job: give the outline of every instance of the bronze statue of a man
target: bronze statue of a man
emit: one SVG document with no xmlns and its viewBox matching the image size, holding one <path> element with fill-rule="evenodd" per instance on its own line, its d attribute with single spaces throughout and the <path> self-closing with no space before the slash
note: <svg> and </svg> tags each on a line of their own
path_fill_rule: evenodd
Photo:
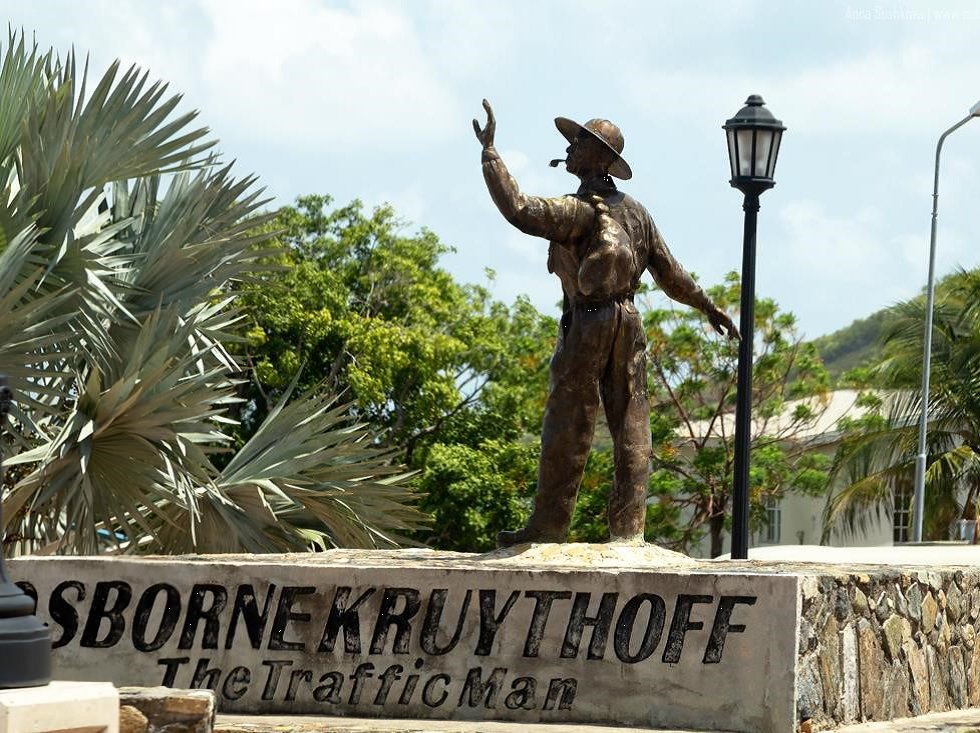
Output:
<svg viewBox="0 0 980 733">
<path fill-rule="evenodd" d="M 597 410 L 601 399 L 614 444 L 615 476 L 607 510 L 611 539 L 643 539 L 652 447 L 646 365 L 646 339 L 642 321 L 632 299 L 645 269 L 670 298 L 703 311 L 716 331 L 737 339 L 735 324 L 710 299 L 671 254 L 647 210 L 638 202 L 616 189 L 612 176 L 628 181 L 633 173 L 621 155 L 625 139 L 617 126 L 605 119 L 593 119 L 581 125 L 566 118 L 556 118 L 555 125 L 568 142 L 565 161 L 566 170 L 581 179 L 577 193 L 551 198 L 524 195 L 494 148 L 495 119 L 489 103 L 483 100 L 488 122 L 483 129 L 475 119 L 473 126 L 482 147 L 482 170 L 492 198 L 505 219 L 525 233 L 549 239 L 548 269 L 561 279 L 564 298 L 560 330 L 550 369 L 550 387 L 545 410 L 537 491 L 533 513 L 523 529 L 498 533 L 500 547 L 529 542 L 565 542 L 592 440 Z"/>
</svg>

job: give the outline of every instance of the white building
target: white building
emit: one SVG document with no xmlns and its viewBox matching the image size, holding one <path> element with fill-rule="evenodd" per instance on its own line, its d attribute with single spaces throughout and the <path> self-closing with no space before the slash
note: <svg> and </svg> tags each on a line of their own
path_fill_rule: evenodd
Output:
<svg viewBox="0 0 980 733">
<path fill-rule="evenodd" d="M 759 418 L 755 419 L 752 434 L 764 433 L 768 435 L 792 434 L 795 441 L 803 441 L 813 450 L 822 452 L 832 459 L 841 438 L 837 423 L 845 416 L 859 417 L 866 409 L 856 404 L 858 392 L 854 390 L 839 390 L 828 394 L 825 399 L 815 403 L 812 399 L 807 401 L 819 415 L 800 429 L 791 429 L 793 411 L 802 401 L 788 403 L 780 416 L 770 418 L 764 427 Z M 807 496 L 787 491 L 783 497 L 768 507 L 769 524 L 750 538 L 750 547 L 781 545 L 816 545 L 821 543 L 826 496 Z M 878 514 L 870 513 L 861 526 L 853 532 L 831 531 L 829 544 L 835 546 L 884 546 L 907 541 L 912 475 L 898 487 L 890 511 Z M 693 424 L 691 432 L 704 434 L 710 429 L 716 434 L 719 429 L 729 436 L 734 434 L 734 413 L 728 413 L 723 416 L 724 425 L 709 427 L 707 421 Z M 710 538 L 706 537 L 691 551 L 694 556 L 709 557 Z M 723 553 L 730 552 L 730 536 L 726 531 L 723 543 Z"/>
</svg>

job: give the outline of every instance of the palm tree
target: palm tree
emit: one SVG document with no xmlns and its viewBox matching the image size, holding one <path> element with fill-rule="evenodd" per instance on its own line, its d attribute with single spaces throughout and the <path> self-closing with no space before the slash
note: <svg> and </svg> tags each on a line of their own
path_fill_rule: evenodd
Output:
<svg viewBox="0 0 980 733">
<path fill-rule="evenodd" d="M 177 114 L 180 97 L 134 67 L 121 74 L 117 61 L 90 90 L 73 53 L 62 59 L 10 35 L 0 70 L 0 364 L 17 396 L 8 464 L 16 482 L 4 495 L 7 541 L 18 552 L 167 552 L 282 551 L 334 546 L 396 546 L 402 533 L 417 528 L 422 515 L 413 507 L 405 473 L 332 395 L 313 392 L 291 400 L 290 389 L 246 444 L 220 470 L 212 460 L 216 451 L 229 451 L 235 389 L 245 373 L 233 354 L 237 327 L 234 285 L 263 267 L 263 204 L 253 176 L 237 179 L 212 153 L 207 129 L 191 127 L 196 113 Z"/>
<path fill-rule="evenodd" d="M 932 347 L 924 522 L 923 537 L 930 539 L 948 539 L 950 525 L 959 518 L 975 518 L 980 488 L 980 270 L 959 272 L 945 279 L 937 289 Z M 842 488 L 831 494 L 826 509 L 825 532 L 836 526 L 853 530 L 874 514 L 891 513 L 894 487 L 912 480 L 917 449 L 917 419 L 921 409 L 920 381 L 922 346 L 922 324 L 925 319 L 925 300 L 920 296 L 891 309 L 885 333 L 886 358 L 872 370 L 872 379 L 878 387 L 888 390 L 886 398 L 867 395 L 871 412 L 851 427 L 835 458 L 834 475 L 843 477 Z"/>
</svg>

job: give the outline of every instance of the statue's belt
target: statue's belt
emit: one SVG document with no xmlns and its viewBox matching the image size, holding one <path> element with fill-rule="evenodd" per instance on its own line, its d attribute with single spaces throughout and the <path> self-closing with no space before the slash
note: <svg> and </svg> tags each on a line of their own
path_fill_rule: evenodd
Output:
<svg viewBox="0 0 980 733">
<path fill-rule="evenodd" d="M 629 291 L 621 294 L 595 300 L 577 300 L 564 314 L 569 314 L 575 310 L 582 311 L 595 311 L 611 305 L 628 303 L 632 304 L 634 301 L 635 291 Z"/>
</svg>

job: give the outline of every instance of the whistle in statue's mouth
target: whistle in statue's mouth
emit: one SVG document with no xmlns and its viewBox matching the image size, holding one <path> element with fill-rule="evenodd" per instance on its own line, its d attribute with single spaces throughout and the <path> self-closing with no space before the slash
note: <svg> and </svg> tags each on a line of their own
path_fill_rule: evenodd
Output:
<svg viewBox="0 0 980 733">
<path fill-rule="evenodd" d="M 566 163 L 566 159 L 554 159 L 550 161 L 549 166 L 552 167 L 557 167 L 559 164 Z"/>
</svg>

